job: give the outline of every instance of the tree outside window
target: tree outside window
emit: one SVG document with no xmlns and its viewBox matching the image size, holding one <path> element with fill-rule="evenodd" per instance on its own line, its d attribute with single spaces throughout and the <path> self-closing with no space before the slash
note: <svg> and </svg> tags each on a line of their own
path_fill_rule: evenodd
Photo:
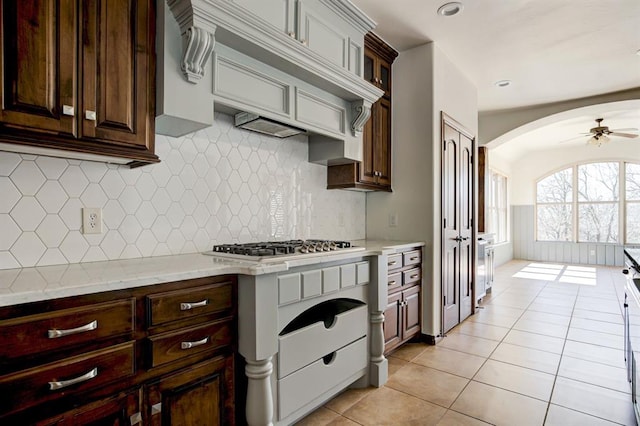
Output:
<svg viewBox="0 0 640 426">
<path fill-rule="evenodd" d="M 538 181 L 536 187 L 536 195 L 537 241 L 565 241 L 640 244 L 640 164 L 617 162 L 600 162 L 576 165 L 557 172 Z"/>
</svg>

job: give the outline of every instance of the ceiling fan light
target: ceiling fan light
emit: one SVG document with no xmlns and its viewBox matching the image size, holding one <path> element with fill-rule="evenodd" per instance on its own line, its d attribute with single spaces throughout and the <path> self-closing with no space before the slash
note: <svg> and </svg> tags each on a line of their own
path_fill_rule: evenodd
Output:
<svg viewBox="0 0 640 426">
<path fill-rule="evenodd" d="M 593 136 L 586 142 L 590 145 L 601 146 L 602 144 L 606 144 L 610 142 L 610 139 L 607 135 L 603 134 L 597 134 Z"/>
</svg>

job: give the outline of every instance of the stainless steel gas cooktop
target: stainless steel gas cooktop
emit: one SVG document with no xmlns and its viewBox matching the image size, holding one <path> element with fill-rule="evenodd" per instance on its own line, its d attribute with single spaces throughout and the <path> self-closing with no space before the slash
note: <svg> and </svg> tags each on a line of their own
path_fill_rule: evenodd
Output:
<svg viewBox="0 0 640 426">
<path fill-rule="evenodd" d="M 352 246 L 349 241 L 327 240 L 311 239 L 309 240 L 296 240 L 264 242 L 237 244 L 226 244 L 214 245 L 212 251 L 204 254 L 240 260 L 265 262 L 266 261 L 282 261 L 295 258 L 302 258 L 339 253 L 365 250 L 361 247 Z"/>
</svg>

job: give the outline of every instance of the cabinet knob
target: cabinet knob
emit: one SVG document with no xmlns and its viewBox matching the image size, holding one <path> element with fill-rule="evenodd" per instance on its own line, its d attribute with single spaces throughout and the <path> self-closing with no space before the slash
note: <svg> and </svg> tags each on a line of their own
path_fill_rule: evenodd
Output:
<svg viewBox="0 0 640 426">
<path fill-rule="evenodd" d="M 97 117 L 97 116 L 95 111 L 87 110 L 85 112 L 85 119 L 91 121 L 96 121 Z"/>
<path fill-rule="evenodd" d="M 76 115 L 75 114 L 75 111 L 73 106 L 69 105 L 63 105 L 62 110 L 63 115 L 72 116 Z"/>
<path fill-rule="evenodd" d="M 294 31 L 290 31 L 289 33 L 288 31 L 288 35 L 293 38 L 297 37 L 296 36 L 296 33 Z"/>
<path fill-rule="evenodd" d="M 304 39 L 302 39 L 301 42 L 303 45 L 308 46 L 308 40 Z"/>
</svg>

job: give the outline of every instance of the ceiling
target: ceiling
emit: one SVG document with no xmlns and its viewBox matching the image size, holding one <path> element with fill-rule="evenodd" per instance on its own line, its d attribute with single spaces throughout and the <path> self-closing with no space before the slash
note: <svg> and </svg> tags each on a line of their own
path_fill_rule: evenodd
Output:
<svg viewBox="0 0 640 426">
<path fill-rule="evenodd" d="M 637 130 L 640 125 L 640 101 L 629 101 L 611 105 L 587 107 L 550 117 L 522 128 L 501 137 L 490 144 L 490 148 L 504 159 L 510 161 L 515 161 L 535 151 L 547 151 L 551 149 L 569 149 L 579 147 L 597 150 L 604 154 L 610 155 L 613 150 L 620 152 L 629 150 L 637 155 L 640 150 L 640 138 L 626 138 L 610 135 L 610 142 L 606 145 L 598 146 L 586 144 L 591 135 L 585 135 L 589 130 L 597 125 L 593 117 L 603 118 L 602 126 L 607 126 L 611 130 L 633 128 Z"/>
<path fill-rule="evenodd" d="M 376 33 L 400 52 L 431 41 L 474 83 L 478 91 L 478 108 L 479 112 L 502 111 L 601 95 L 640 87 L 640 0 L 460 0 L 465 7 L 459 15 L 445 17 L 437 14 L 438 8 L 449 0 L 351 0 L 377 23 Z M 636 101 L 596 105 L 550 116 L 523 126 L 498 138 L 488 145 L 506 159 L 516 160 L 533 151 L 554 149 L 561 150 L 569 146 L 584 145 L 587 138 L 563 142 L 595 127 L 595 118 L 605 118 L 604 124 L 612 128 L 640 128 L 640 100 Z M 614 138 L 608 150 L 640 143 L 640 138 L 625 140 Z M 513 83 L 505 88 L 496 87 L 495 82 L 507 79 Z"/>
<path fill-rule="evenodd" d="M 640 87 L 640 57 L 636 52 L 640 50 L 640 0 L 463 0 L 464 10 L 456 16 L 444 17 L 437 14 L 437 9 L 447 0 L 351 0 L 378 24 L 375 32 L 400 52 L 432 40 L 460 68 L 478 89 L 478 107 L 480 112 L 522 107 L 598 95 L 633 88 Z M 512 81 L 511 87 L 497 88 L 494 83 L 505 78 Z"/>
</svg>

